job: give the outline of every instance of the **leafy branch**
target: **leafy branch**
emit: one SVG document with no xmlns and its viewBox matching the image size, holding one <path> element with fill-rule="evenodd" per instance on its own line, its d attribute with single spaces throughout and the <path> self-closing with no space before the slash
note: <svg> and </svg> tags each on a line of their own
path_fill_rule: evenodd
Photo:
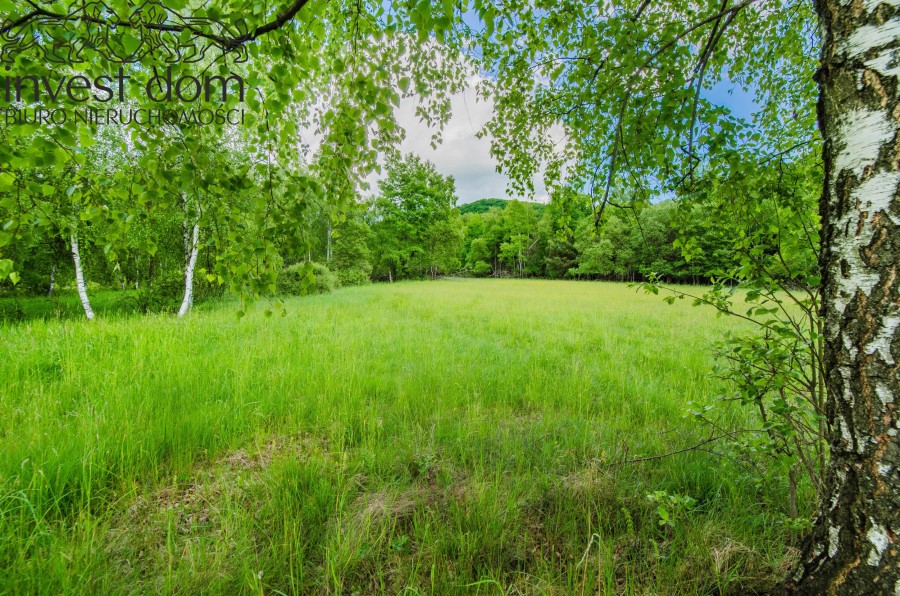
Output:
<svg viewBox="0 0 900 596">
<path fill-rule="evenodd" d="M 54 22 L 61 23 L 78 21 L 98 25 L 111 29 L 123 28 L 130 29 L 142 28 L 162 32 L 178 34 L 187 31 L 198 37 L 210 40 L 226 51 L 233 50 L 268 33 L 278 30 L 294 18 L 310 0 L 296 0 L 289 6 L 277 14 L 275 18 L 255 29 L 236 36 L 219 35 L 188 24 L 176 24 L 158 23 L 117 19 L 107 19 L 85 14 L 62 14 L 48 10 L 28 0 L 33 10 L 12 21 L 0 28 L 0 35 L 7 36 L 15 30 L 38 18 L 48 19 Z"/>
</svg>

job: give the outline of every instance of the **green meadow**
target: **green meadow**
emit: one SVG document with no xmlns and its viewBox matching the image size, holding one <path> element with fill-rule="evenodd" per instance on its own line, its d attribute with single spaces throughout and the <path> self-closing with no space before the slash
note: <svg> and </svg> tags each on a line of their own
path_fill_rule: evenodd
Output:
<svg viewBox="0 0 900 596">
<path fill-rule="evenodd" d="M 265 317 L 263 301 L 238 319 L 233 301 L 202 305 L 184 320 L 167 315 L 138 316 L 102 307 L 94 323 L 67 317 L 37 302 L 16 307 L 21 316 L 0 325 L 0 593 L 513 594 L 708 594 L 764 590 L 782 578 L 796 557 L 785 518 L 784 486 L 766 486 L 712 446 L 658 459 L 630 461 L 687 448 L 708 436 L 686 413 L 688 402 L 711 403 L 723 390 L 711 376 L 710 344 L 740 323 L 683 301 L 670 306 L 623 284 L 526 280 L 448 280 L 371 285 L 287 301 L 287 316 Z"/>
</svg>

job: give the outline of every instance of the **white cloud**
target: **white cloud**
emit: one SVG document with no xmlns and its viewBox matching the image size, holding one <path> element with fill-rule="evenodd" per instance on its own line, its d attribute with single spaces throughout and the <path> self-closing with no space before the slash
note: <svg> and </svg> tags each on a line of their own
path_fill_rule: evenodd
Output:
<svg viewBox="0 0 900 596">
<path fill-rule="evenodd" d="M 416 98 L 404 98 L 396 112 L 398 122 L 406 131 L 406 137 L 399 147 L 403 153 L 413 153 L 434 163 L 440 174 L 454 176 L 460 205 L 484 198 L 522 198 L 507 194 L 508 177 L 496 172 L 497 161 L 490 155 L 490 139 L 475 136 L 493 116 L 493 103 L 489 100 L 479 100 L 474 86 L 478 79 L 472 78 L 465 89 L 451 98 L 452 116 L 444 128 L 442 143 L 435 148 L 431 148 L 431 140 L 435 130 L 420 122 L 415 113 Z M 549 199 L 541 180 L 536 180 L 534 200 L 545 202 Z M 374 189 L 378 177 L 374 176 L 370 180 Z"/>
</svg>

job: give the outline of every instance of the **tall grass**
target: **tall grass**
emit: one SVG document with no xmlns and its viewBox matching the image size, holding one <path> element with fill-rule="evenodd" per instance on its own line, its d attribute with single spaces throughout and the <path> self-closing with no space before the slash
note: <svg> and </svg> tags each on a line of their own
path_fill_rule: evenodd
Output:
<svg viewBox="0 0 900 596">
<path fill-rule="evenodd" d="M 790 560 L 789 533 L 778 524 L 784 506 L 777 487 L 760 487 L 746 471 L 711 453 L 694 452 L 640 464 L 614 465 L 620 458 L 665 452 L 691 444 L 698 429 L 682 416 L 687 401 L 710 401 L 718 389 L 709 378 L 709 343 L 736 323 L 682 303 L 671 307 L 619 284 L 469 280 L 370 286 L 288 301 L 289 316 L 266 318 L 259 307 L 238 320 L 235 305 L 219 305 L 181 320 L 160 316 L 106 318 L 90 323 L 73 320 L 37 320 L 0 326 L 0 591 L 20 593 L 236 593 L 358 592 L 475 593 L 515 592 L 708 593 L 764 588 Z M 648 492 L 692 497 L 697 504 L 671 511 L 671 524 L 664 524 Z"/>
</svg>

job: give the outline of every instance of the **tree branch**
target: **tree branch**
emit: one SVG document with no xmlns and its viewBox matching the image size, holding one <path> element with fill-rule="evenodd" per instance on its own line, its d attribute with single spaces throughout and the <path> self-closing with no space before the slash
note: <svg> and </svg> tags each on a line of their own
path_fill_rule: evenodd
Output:
<svg viewBox="0 0 900 596">
<path fill-rule="evenodd" d="M 0 35 L 6 35 L 36 18 L 43 17 L 60 22 L 77 20 L 98 25 L 109 28 L 144 28 L 157 31 L 173 33 L 180 33 L 186 30 L 197 36 L 214 42 L 225 50 L 233 50 L 242 45 L 270 32 L 277 30 L 294 18 L 297 14 L 310 0 L 296 0 L 284 10 L 276 15 L 274 19 L 250 32 L 236 36 L 225 36 L 211 33 L 187 24 L 164 24 L 148 22 L 135 22 L 124 20 L 107 20 L 83 14 L 73 15 L 65 15 L 46 10 L 32 3 L 34 10 L 0 28 Z"/>
</svg>

